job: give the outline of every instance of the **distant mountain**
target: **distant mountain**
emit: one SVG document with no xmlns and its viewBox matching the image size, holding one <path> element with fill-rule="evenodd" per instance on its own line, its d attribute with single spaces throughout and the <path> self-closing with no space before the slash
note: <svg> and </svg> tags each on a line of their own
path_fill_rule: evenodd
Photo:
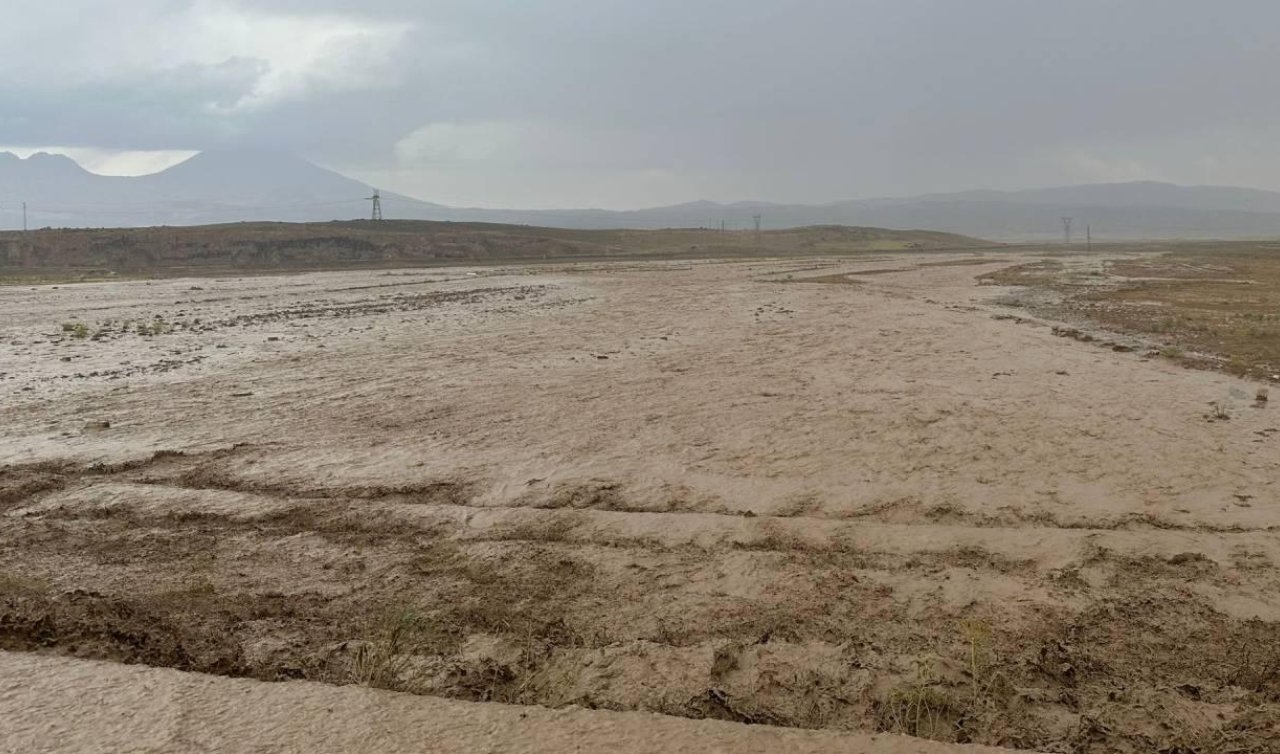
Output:
<svg viewBox="0 0 1280 754">
<path fill-rule="evenodd" d="M 156 174 L 134 177 L 102 176 L 90 173 L 65 156 L 37 153 L 24 160 L 9 153 L 0 153 L 0 228 L 21 228 L 21 204 L 27 202 L 29 227 L 93 227 L 201 224 L 257 220 L 306 221 L 365 217 L 369 212 L 372 187 L 286 153 L 262 150 L 206 151 Z M 445 208 L 392 193 L 383 193 L 385 200 L 420 215 Z"/>
<path fill-rule="evenodd" d="M 700 227 L 750 228 L 758 214 L 765 229 L 837 224 L 905 230 L 929 229 L 999 240 L 1053 240 L 1061 237 L 1063 217 L 1072 217 L 1081 236 L 1088 225 L 1098 240 L 1165 238 L 1251 238 L 1280 236 L 1280 193 L 1246 188 L 1137 182 L 1008 191 L 983 190 L 896 198 L 882 198 L 814 205 L 743 202 L 724 204 L 705 201 L 629 211 L 589 209 L 541 210 L 454 208 L 382 191 L 384 213 L 387 218 L 519 224 L 582 229 Z M 93 227 L 202 224 L 264 220 L 302 222 L 367 217 L 372 187 L 287 153 L 251 150 L 205 151 L 158 174 L 136 177 L 110 177 L 91 174 L 66 157 L 38 153 L 25 160 L 0 152 L 0 229 L 22 227 L 21 203 L 27 202 L 30 227 Z"/>
<path fill-rule="evenodd" d="M 1255 189 L 1217 186 L 1183 186 L 1167 183 L 1145 181 L 1139 182 L 1082 185 L 1006 192 L 996 191 L 975 191 L 914 197 L 906 201 L 970 201 L 1052 206 L 1088 206 L 1166 208 L 1179 208 L 1204 211 L 1280 212 L 1280 193 Z"/>
<path fill-rule="evenodd" d="M 206 151 L 159 173 L 136 179 L 159 199 L 194 202 L 210 202 L 254 206 L 266 204 L 291 205 L 310 202 L 360 199 L 371 194 L 363 184 L 286 153 L 252 150 L 238 151 Z"/>
<path fill-rule="evenodd" d="M 731 229 L 751 228 L 758 213 L 765 229 L 834 224 L 904 230 L 928 229 L 1004 241 L 1050 241 L 1062 238 L 1062 217 L 1072 217 L 1077 238 L 1083 238 L 1088 226 L 1099 241 L 1168 238 L 1259 238 L 1280 236 L 1280 193 L 1227 187 L 1184 187 L 1167 184 L 1141 183 L 1067 187 L 1015 192 L 980 191 L 912 197 L 863 200 L 814 205 L 755 203 L 720 204 L 700 202 L 624 212 L 555 210 L 527 212 L 453 209 L 448 216 L 460 220 L 507 222 L 596 229 L 613 228 L 718 227 L 722 221 Z"/>
</svg>

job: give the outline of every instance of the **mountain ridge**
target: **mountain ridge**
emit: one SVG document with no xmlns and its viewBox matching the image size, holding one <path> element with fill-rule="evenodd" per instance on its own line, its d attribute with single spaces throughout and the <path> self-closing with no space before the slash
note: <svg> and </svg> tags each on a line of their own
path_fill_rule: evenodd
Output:
<svg viewBox="0 0 1280 754">
<path fill-rule="evenodd" d="M 829 225 L 935 230 L 1001 240 L 1052 240 L 1062 236 L 1061 217 L 1074 217 L 1078 227 L 1091 226 L 1099 239 L 1280 237 L 1280 192 L 1232 186 L 1188 186 L 1156 181 L 1087 184 L 1007 191 L 987 189 L 806 204 L 753 201 L 723 203 L 706 200 L 628 210 L 582 209 L 506 209 L 451 207 L 381 190 L 385 216 L 407 219 L 518 224 L 582 229 L 700 227 L 752 228 L 757 214 L 766 229 Z M 64 155 L 37 153 L 25 159 L 0 151 L 0 229 L 22 228 L 21 204 L 27 202 L 29 227 L 95 227 L 208 224 L 241 221 L 310 222 L 367 217 L 373 187 L 286 151 L 233 149 L 205 151 L 156 173 L 133 177 L 95 175 Z"/>
</svg>

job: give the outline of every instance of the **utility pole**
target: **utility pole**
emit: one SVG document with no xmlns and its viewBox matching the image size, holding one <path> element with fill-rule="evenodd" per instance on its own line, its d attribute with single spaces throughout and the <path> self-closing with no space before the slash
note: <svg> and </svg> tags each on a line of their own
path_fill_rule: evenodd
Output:
<svg viewBox="0 0 1280 754">
<path fill-rule="evenodd" d="M 1092 246 L 1091 225 L 1087 225 L 1086 228 L 1087 246 L 1087 250 L 1091 252 Z"/>
<path fill-rule="evenodd" d="M 383 214 L 381 204 L 380 192 L 376 188 L 372 196 L 366 199 L 372 201 L 372 214 L 371 219 L 374 221 L 381 221 L 383 218 Z"/>
<path fill-rule="evenodd" d="M 24 235 L 28 231 L 27 212 L 27 204 L 25 201 L 22 203 L 23 219 L 23 229 Z"/>
<path fill-rule="evenodd" d="M 761 222 L 762 216 L 758 214 L 753 215 L 755 239 L 758 246 L 760 244 L 761 236 Z"/>
<path fill-rule="evenodd" d="M 1062 218 L 1064 229 L 1064 236 L 1065 244 L 1069 245 L 1071 242 L 1071 229 L 1073 218 L 1069 217 L 1064 217 Z"/>
</svg>

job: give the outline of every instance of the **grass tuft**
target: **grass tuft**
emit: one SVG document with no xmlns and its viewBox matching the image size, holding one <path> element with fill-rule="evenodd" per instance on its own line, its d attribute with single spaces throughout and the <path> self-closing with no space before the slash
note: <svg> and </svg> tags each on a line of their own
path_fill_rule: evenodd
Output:
<svg viewBox="0 0 1280 754">
<path fill-rule="evenodd" d="M 61 325 L 62 332 L 70 334 L 73 339 L 84 339 L 88 337 L 90 333 L 88 326 L 82 323 L 74 322 L 66 322 Z"/>
<path fill-rule="evenodd" d="M 413 650 L 423 629 L 423 623 L 419 616 L 410 610 L 391 615 L 373 627 L 368 638 L 357 649 L 351 665 L 351 682 L 370 687 L 394 690 L 408 690 L 413 684 L 409 672 Z"/>
</svg>

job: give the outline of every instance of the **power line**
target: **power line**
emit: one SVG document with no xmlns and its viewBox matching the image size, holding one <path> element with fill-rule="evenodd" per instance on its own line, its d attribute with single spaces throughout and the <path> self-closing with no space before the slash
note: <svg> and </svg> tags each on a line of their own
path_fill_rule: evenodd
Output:
<svg viewBox="0 0 1280 754">
<path fill-rule="evenodd" d="M 1064 236 L 1065 244 L 1069 245 L 1071 242 L 1071 230 L 1073 218 L 1069 217 L 1063 217 L 1062 220 L 1064 228 Z"/>
</svg>

